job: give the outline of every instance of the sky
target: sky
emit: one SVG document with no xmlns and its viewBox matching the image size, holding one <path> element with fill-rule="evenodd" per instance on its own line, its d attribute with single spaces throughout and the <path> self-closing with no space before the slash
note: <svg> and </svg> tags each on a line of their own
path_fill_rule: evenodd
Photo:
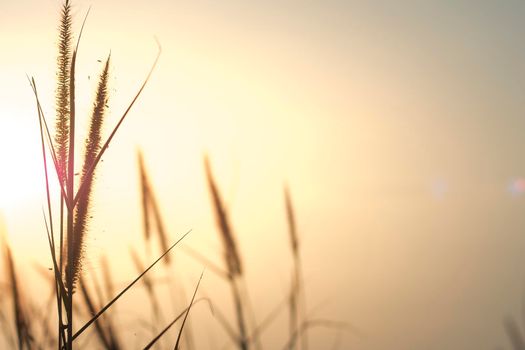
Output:
<svg viewBox="0 0 525 350">
<path fill-rule="evenodd" d="M 140 86 L 157 52 L 156 38 L 163 50 L 152 78 L 107 153 L 97 176 L 94 210 L 88 238 L 86 272 L 99 271 L 98 255 L 110 255 L 115 271 L 123 280 L 134 275 L 127 256 L 129 244 L 140 244 L 141 226 L 136 150 L 141 148 L 173 239 L 191 228 L 188 244 L 221 265 L 220 242 L 216 233 L 201 160 L 208 153 L 231 216 L 247 270 L 246 282 L 259 320 L 286 294 L 291 268 L 283 194 L 283 184 L 288 183 L 295 205 L 301 241 L 308 304 L 313 317 L 349 322 L 361 331 L 360 335 L 345 333 L 340 340 L 340 349 L 489 349 L 510 347 L 501 322 L 509 315 L 521 321 L 525 286 L 525 163 L 522 155 L 525 148 L 525 89 L 525 4 L 521 1 L 191 1 L 73 1 L 74 25 L 77 34 L 85 12 L 91 7 L 79 50 L 77 84 L 80 131 L 85 129 L 97 78 L 105 59 L 111 51 L 110 110 L 106 136 Z M 30 276 L 32 263 L 49 264 L 41 211 L 45 199 L 35 103 L 25 74 L 35 77 L 47 117 L 52 119 L 59 1 L 0 0 L 0 207 L 13 249 Z M 226 338 L 204 308 L 195 315 L 194 333 L 202 335 L 202 348 Z M 262 337 L 271 349 L 285 344 L 287 319 L 283 313 Z M 210 274 L 203 279 L 203 292 L 229 307 L 227 287 Z M 178 274 L 190 290 L 200 274 L 200 264 L 181 255 Z M 313 348 L 326 348 L 338 335 L 331 329 L 312 329 L 310 336 Z"/>
</svg>

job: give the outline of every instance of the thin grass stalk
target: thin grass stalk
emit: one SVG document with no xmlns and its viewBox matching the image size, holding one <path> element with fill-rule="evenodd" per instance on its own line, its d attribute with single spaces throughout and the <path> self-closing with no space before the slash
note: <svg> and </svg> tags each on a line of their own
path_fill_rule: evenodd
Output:
<svg viewBox="0 0 525 350">
<path fill-rule="evenodd" d="M 239 344 L 240 349 L 245 350 L 249 349 L 249 342 L 248 340 L 246 322 L 244 316 L 244 311 L 242 299 L 238 284 L 238 279 L 234 278 L 230 278 L 230 285 L 232 292 L 237 319 L 239 331 Z"/>
<path fill-rule="evenodd" d="M 187 302 L 186 294 L 183 285 L 178 289 L 173 277 L 175 273 L 173 264 L 169 264 L 164 266 L 165 270 L 167 274 L 167 282 L 169 289 L 171 299 L 171 303 L 175 312 L 178 302 L 178 300 L 182 300 L 182 303 L 186 304 Z M 186 325 L 184 331 L 186 335 L 184 338 L 185 346 L 186 349 L 191 350 L 194 348 L 194 342 L 193 335 L 191 329 L 191 324 L 189 320 L 188 320 Z M 180 292 L 177 296 L 176 291 Z"/>
<path fill-rule="evenodd" d="M 219 323 L 223 328 L 223 329 L 232 341 L 237 344 L 239 343 L 239 337 L 237 333 L 233 327 L 232 327 L 224 313 L 217 307 L 212 305 L 210 301 L 210 305 L 212 306 L 212 312 L 214 317 Z"/>
<path fill-rule="evenodd" d="M 146 350 L 150 349 L 173 325 L 185 315 L 190 306 L 188 306 L 181 311 L 164 329 L 162 329 L 160 333 L 151 340 L 143 349 Z M 206 301 L 210 307 L 212 314 L 214 310 L 208 299 L 204 298 L 200 298 L 194 302 L 193 305 L 194 305 L 202 301 Z"/>
<path fill-rule="evenodd" d="M 11 250 L 6 242 L 5 244 L 5 258 L 9 283 L 11 287 L 11 293 L 13 300 L 13 311 L 15 318 L 15 326 L 18 343 L 18 348 L 21 350 L 25 348 L 30 349 L 31 348 L 32 338 L 30 329 L 29 320 L 25 313 L 22 298 L 19 287 L 18 279 Z"/>
<path fill-rule="evenodd" d="M 224 258 L 226 262 L 227 268 L 231 276 L 240 276 L 242 273 L 242 266 L 233 233 L 225 207 L 215 181 L 212 172 L 208 157 L 204 156 L 204 163 L 206 176 L 211 197 L 217 225 L 219 229 L 221 240 L 224 247 Z"/>
<path fill-rule="evenodd" d="M 45 212 L 43 212 L 44 225 L 45 225 L 47 237 L 52 259 L 53 265 L 53 270 L 55 274 L 55 281 L 59 288 L 61 292 L 61 294 L 66 296 L 67 294 L 65 287 L 61 278 L 59 277 L 58 272 L 58 266 L 56 260 L 56 256 L 53 243 L 51 237 L 48 225 L 45 214 Z"/>
<path fill-rule="evenodd" d="M 161 322 L 161 313 L 159 304 L 154 288 L 154 286 L 149 276 L 143 276 L 142 282 L 146 290 L 152 309 L 154 316 L 154 324 Z M 143 264 L 138 255 L 134 249 L 130 248 L 130 255 L 137 271 L 140 273 L 145 269 Z"/>
<path fill-rule="evenodd" d="M 75 121 L 76 116 L 75 105 L 75 75 L 76 59 L 83 28 L 87 17 L 87 13 L 80 31 L 76 46 L 74 50 L 71 58 L 69 76 L 69 104 L 70 108 L 69 115 L 69 136 L 66 185 L 68 197 L 70 201 L 75 196 L 74 189 L 75 149 Z M 75 279 L 74 273 L 75 271 L 74 266 L 76 258 L 74 254 L 75 240 L 74 233 L 74 218 L 75 212 L 73 203 L 69 203 L 67 215 L 67 234 L 66 232 L 68 250 L 67 251 L 67 257 L 66 278 L 68 294 L 66 312 L 67 310 L 67 349 L 72 350 L 73 322 L 73 299 Z"/>
<path fill-rule="evenodd" d="M 76 59 L 83 30 L 89 11 L 89 9 L 83 21 L 76 45 L 71 57 L 69 75 L 69 142 L 68 147 L 67 170 L 66 189 L 69 203 L 67 213 L 67 229 L 66 233 L 67 245 L 67 250 L 66 283 L 68 292 L 66 305 L 67 323 L 67 341 L 65 345 L 67 350 L 72 350 L 73 322 L 74 322 L 73 307 L 73 298 L 75 282 L 75 270 L 74 266 L 76 258 L 74 254 L 75 241 L 74 232 L 75 207 L 71 201 L 75 197 L 74 189 L 75 150 L 75 124 L 76 120 L 75 99 L 75 79 Z"/>
<path fill-rule="evenodd" d="M 64 248 L 65 250 L 64 241 L 64 226 L 65 222 L 64 218 L 65 210 L 64 204 L 66 203 L 66 199 L 61 191 L 60 198 L 59 231 L 59 262 L 58 269 L 59 267 L 58 276 L 63 284 L 64 264 Z M 67 297 L 60 292 L 58 294 L 58 302 L 59 306 L 58 311 L 59 315 L 58 319 L 59 325 L 58 329 L 59 331 L 59 349 L 62 349 L 63 344 L 63 340 L 65 340 L 65 336 L 63 331 L 65 327 L 63 319 L 63 311 L 62 304 L 66 299 L 63 298 Z"/>
<path fill-rule="evenodd" d="M 296 273 L 292 273 L 291 286 L 289 294 L 289 336 L 292 337 L 296 329 L 298 329 L 298 322 L 299 322 L 297 301 L 298 291 Z M 295 346 L 292 348 L 295 349 Z"/>
<path fill-rule="evenodd" d="M 149 257 L 150 251 L 150 243 L 152 221 L 155 226 L 161 251 L 167 250 L 168 234 L 165 228 L 163 219 L 158 202 L 146 168 L 142 152 L 139 150 L 137 153 L 141 192 L 142 211 L 143 217 L 144 240 L 146 245 L 146 252 Z M 172 306 L 176 306 L 176 298 L 174 294 L 175 288 L 173 281 L 173 266 L 171 259 L 165 259 L 165 267 L 168 274 L 168 282 L 169 282 L 172 301 Z M 190 350 L 194 348 L 193 344 L 194 342 L 189 322 L 185 329 L 186 335 L 184 339 L 187 348 Z M 132 257 L 140 272 L 142 269 L 140 261 L 136 252 L 132 251 Z M 150 298 L 157 299 L 153 293 L 153 288 L 150 287 L 148 291 Z M 158 313 L 158 306 L 153 305 L 154 312 Z M 187 300 L 183 289 L 181 289 L 183 296 L 183 300 Z M 159 321 L 158 317 L 155 321 Z"/>
<path fill-rule="evenodd" d="M 115 349 L 119 347 L 118 344 L 119 342 L 116 336 L 116 332 L 113 331 L 112 315 L 106 314 L 99 320 L 103 323 L 104 328 L 103 328 L 111 349 Z M 95 292 L 97 309 L 103 304 L 105 299 L 102 290 L 95 273 L 92 273 L 92 285 Z"/>
<path fill-rule="evenodd" d="M 193 334 L 190 320 L 187 320 L 184 329 L 185 335 L 184 340 L 185 344 L 185 348 L 189 350 L 193 350 L 195 347 L 194 343 L 195 343 Z M 174 272 L 170 271 L 168 271 L 174 267 L 171 265 L 167 266 L 169 279 L 168 283 L 171 287 L 170 288 L 172 301 L 172 305 L 175 307 L 176 303 L 175 301 L 176 299 L 174 294 L 175 288 L 176 290 L 176 285 L 173 279 Z M 187 303 L 187 297 L 184 286 L 181 286 L 180 291 L 180 295 L 184 304 Z"/>
<path fill-rule="evenodd" d="M 109 264 L 106 256 L 103 256 L 101 260 L 102 268 L 102 275 L 104 283 L 105 291 L 105 298 L 101 296 L 104 295 L 95 279 L 95 285 L 99 291 L 101 297 L 99 298 L 101 304 L 105 300 L 109 300 L 114 294 L 114 285 Z M 114 318 L 108 316 L 108 329 L 109 339 L 114 348 L 121 348 L 119 339 L 118 334 L 115 330 L 114 323 Z"/>
<path fill-rule="evenodd" d="M 148 272 L 160 261 L 191 232 L 191 230 L 189 230 L 180 238 L 172 245 L 145 270 L 139 275 L 119 293 L 103 307 L 87 322 L 73 335 L 72 340 L 74 340 L 79 336 L 87 329 L 105 312 L 132 287 Z"/>
<path fill-rule="evenodd" d="M 116 350 L 120 349 L 120 342 L 118 337 L 118 333 L 115 330 L 113 319 L 113 315 L 109 314 L 105 314 L 102 319 L 104 322 L 104 329 L 106 333 L 107 338 L 109 342 L 111 350 Z M 95 274 L 92 274 L 93 278 L 93 286 L 98 299 L 97 308 L 101 308 L 100 307 L 106 299 L 103 294 L 102 289 Z"/>
<path fill-rule="evenodd" d="M 44 212 L 43 214 L 44 222 L 46 229 L 47 236 L 51 254 L 53 264 L 54 278 L 55 285 L 58 289 L 57 296 L 58 294 L 59 309 L 58 309 L 63 322 L 62 305 L 67 308 L 68 294 L 65 288 L 64 283 L 60 274 L 59 273 L 59 268 L 57 264 L 55 248 L 51 238 L 46 218 Z M 60 340 L 64 345 L 67 345 L 66 335 L 65 332 L 67 327 L 61 322 L 59 326 L 59 344 Z M 58 348 L 61 350 L 62 348 Z"/>
<path fill-rule="evenodd" d="M 32 88 L 37 101 L 37 109 L 44 126 L 46 139 L 47 143 L 53 162 L 54 167 L 57 177 L 59 176 L 59 166 L 57 158 L 57 154 L 55 148 L 47 122 L 39 100 L 38 95 L 36 88 L 36 84 L 33 77 L 30 80 L 28 76 L 28 79 Z M 65 200 L 64 203 L 69 209 L 69 202 L 66 191 L 65 185 L 59 181 L 60 191 Z"/>
<path fill-rule="evenodd" d="M 104 255 L 101 259 L 102 270 L 103 276 L 106 295 L 106 298 L 109 299 L 115 294 L 115 290 L 113 278 L 111 272 L 110 266 L 106 255 Z"/>
<path fill-rule="evenodd" d="M 5 250 L 7 271 L 11 287 L 11 293 L 13 300 L 13 313 L 15 317 L 15 328 L 17 336 L 18 346 L 20 350 L 22 349 L 25 342 L 25 334 L 24 336 L 25 328 L 25 322 L 21 309 L 19 293 L 17 280 L 12 257 L 11 252 L 8 246 L 6 244 Z"/>
<path fill-rule="evenodd" d="M 41 144 L 45 179 L 45 183 L 47 206 L 49 218 L 50 234 L 50 242 L 52 242 L 50 249 L 56 253 L 54 242 L 55 242 L 53 226 L 53 220 L 49 182 L 49 178 L 47 166 L 47 159 L 44 139 L 43 126 L 43 116 L 41 112 L 38 94 L 35 80 L 33 78 L 30 82 L 34 92 L 37 105 L 38 118 L 39 122 Z M 63 325 L 62 316 L 62 295 L 57 278 L 60 278 L 61 272 L 55 270 L 54 279 L 55 293 L 56 297 L 58 318 L 57 337 L 60 347 L 62 342 L 63 336 L 62 323 Z"/>
<path fill-rule="evenodd" d="M 216 220 L 224 250 L 224 257 L 227 267 L 229 278 L 228 279 L 232 293 L 237 320 L 239 335 L 239 349 L 246 350 L 249 348 L 249 342 L 247 336 L 247 327 L 245 319 L 242 297 L 238 284 L 241 277 L 243 269 L 233 233 L 228 216 L 212 172 L 208 157 L 204 156 L 204 162 L 205 172 Z"/>
<path fill-rule="evenodd" d="M 158 237 L 161 251 L 165 251 L 168 246 L 168 236 L 156 197 L 150 182 L 142 154 L 139 150 L 138 157 L 139 171 L 141 180 L 142 208 L 144 227 L 144 235 L 147 246 L 149 250 L 149 241 L 151 237 L 151 230 L 152 222 L 150 216 L 152 216 Z M 164 261 L 165 265 L 168 266 L 172 263 L 168 256 Z"/>
<path fill-rule="evenodd" d="M 96 314 L 96 307 L 92 298 L 88 290 L 82 277 L 80 277 L 79 280 L 80 289 L 84 300 L 84 303 L 89 312 L 92 316 Z M 99 318 L 94 324 L 96 333 L 100 341 L 106 349 L 111 349 L 111 345 L 108 339 L 104 329 L 103 320 Z"/>
<path fill-rule="evenodd" d="M 289 296 L 290 318 L 290 338 L 296 332 L 299 327 L 301 321 L 301 315 L 306 315 L 306 299 L 304 287 L 302 281 L 302 267 L 300 251 L 300 243 L 297 228 L 294 210 L 288 186 L 285 185 L 284 190 L 284 194 L 287 220 L 288 224 L 291 251 L 293 258 L 293 269 L 291 287 Z M 305 331 L 301 333 L 302 335 L 300 341 L 301 349 L 306 350 L 308 349 L 308 343 L 307 332 Z M 293 344 L 293 350 L 296 346 L 295 342 Z M 300 303 L 302 307 L 298 307 Z"/>
<path fill-rule="evenodd" d="M 185 245 L 181 247 L 181 250 L 191 257 L 203 264 L 205 267 L 211 271 L 217 276 L 226 281 L 228 280 L 229 276 L 228 272 L 226 272 L 223 268 L 218 266 L 203 255 L 194 249 L 189 246 Z"/>
<path fill-rule="evenodd" d="M 157 230 L 160 247 L 161 251 L 165 251 L 168 246 L 168 237 L 162 217 L 158 203 L 153 193 L 150 188 L 149 196 L 151 208 L 153 213 Z M 169 266 L 171 263 L 171 258 L 167 257 L 164 261 L 165 266 Z"/>
<path fill-rule="evenodd" d="M 179 346 L 183 331 L 185 325 L 190 311 L 193 304 L 198 290 L 204 274 L 204 269 L 201 274 L 198 282 L 195 289 L 189 306 L 188 307 L 183 320 L 176 342 L 174 349 L 175 350 L 179 350 Z"/>
<path fill-rule="evenodd" d="M 273 323 L 283 309 L 284 310 L 288 306 L 289 298 L 287 295 L 283 300 L 274 307 L 263 319 L 257 327 L 253 330 L 252 334 L 249 339 L 253 342 L 257 338 L 258 338 L 267 327 Z"/>
<path fill-rule="evenodd" d="M 137 153 L 137 157 L 139 172 L 140 179 L 141 199 L 142 210 L 143 226 L 144 239 L 149 249 L 149 241 L 151 236 L 150 211 L 149 199 L 150 187 L 147 173 L 144 162 L 143 156 L 140 150 Z"/>
<path fill-rule="evenodd" d="M 72 343 L 73 311 L 72 313 L 74 285 L 74 262 L 75 258 L 74 253 L 75 240 L 74 233 L 74 207 L 70 204 L 67 214 L 67 255 L 66 278 L 68 295 L 67 311 L 68 315 L 67 331 L 68 335 L 67 340 L 67 345 L 68 349 L 71 349 Z M 75 70 L 76 50 L 74 50 L 70 70 L 71 74 L 70 81 L 70 106 L 69 151 L 67 169 L 67 175 L 66 188 L 68 197 L 71 198 L 74 196 L 74 168 L 75 160 L 74 156 L 75 126 L 75 75 Z"/>
<path fill-rule="evenodd" d="M 246 305 L 247 315 L 248 313 L 249 326 L 251 330 L 255 330 L 257 327 L 257 322 L 256 317 L 251 300 L 250 296 L 247 289 L 246 282 L 244 278 L 239 278 L 239 283 L 241 295 L 242 300 L 244 305 Z M 247 340 L 248 344 L 253 343 L 256 350 L 262 350 L 262 344 L 260 338 L 256 332 L 251 331 L 251 341 L 247 335 Z"/>
<path fill-rule="evenodd" d="M 103 303 L 105 299 L 104 294 L 102 291 L 102 289 L 98 281 L 98 279 L 95 273 L 91 273 L 92 281 L 92 287 L 94 290 L 96 297 L 98 300 L 97 305 Z"/>
<path fill-rule="evenodd" d="M 152 207 L 157 205 L 154 197 L 153 190 L 150 183 L 143 156 L 140 150 L 137 153 L 140 180 L 142 212 L 143 220 L 144 239 L 146 248 L 146 253 L 148 257 L 151 255 L 151 250 L 150 239 L 152 235 L 151 232 L 151 224 L 150 217 L 152 214 Z M 144 279 L 144 283 L 151 305 L 153 313 L 153 323 L 155 324 L 160 323 L 162 318 L 160 312 L 156 295 L 151 282 L 145 275 Z M 166 250 L 162 248 L 166 243 L 166 235 L 159 210 L 157 209 L 154 215 L 153 219 L 156 225 L 161 250 Z M 131 255 L 135 265 L 139 272 L 144 269 L 138 256 L 134 250 L 131 250 Z M 170 272 L 168 270 L 168 282 L 171 287 L 172 281 Z M 170 260 L 166 260 L 166 267 L 170 267 Z M 169 293 L 171 294 L 173 301 L 173 293 Z"/>
<path fill-rule="evenodd" d="M 56 172 L 58 179 L 60 173 L 58 161 L 57 154 L 49 128 L 43 111 L 39 100 L 35 82 L 34 78 L 30 78 L 26 75 L 35 96 L 37 104 L 37 111 L 42 121 L 44 126 L 46 139 L 51 155 L 53 162 L 54 168 Z M 66 189 L 63 183 L 59 181 L 60 189 L 62 195 L 67 199 Z M 66 200 L 65 203 L 68 207 L 69 201 Z"/>
<path fill-rule="evenodd" d="M 48 269 L 38 264 L 34 265 L 36 271 L 41 274 L 41 275 L 46 281 L 50 283 L 51 289 L 49 297 L 47 298 L 43 308 L 41 309 L 37 309 L 35 308 L 31 310 L 31 313 L 33 320 L 38 319 L 41 331 L 41 338 L 37 341 L 41 344 L 40 348 L 43 346 L 48 349 L 54 348 L 59 338 L 54 339 L 52 335 L 53 331 L 50 325 L 50 320 L 52 316 L 52 312 L 50 312 L 54 302 L 54 299 L 57 299 L 56 284 L 55 275 L 50 275 Z"/>
<path fill-rule="evenodd" d="M 56 296 L 56 293 L 52 288 L 50 297 L 49 297 L 44 310 L 45 312 L 39 311 L 41 312 L 36 312 L 41 319 L 40 325 L 42 330 L 42 338 L 38 340 L 43 346 L 45 348 L 53 348 L 56 343 L 52 336 L 53 332 L 51 327 L 49 323 L 52 313 L 49 311 L 53 305 L 53 300 Z"/>
<path fill-rule="evenodd" d="M 299 244 L 296 230 L 295 217 L 288 189 L 285 185 L 284 191 L 286 210 L 289 233 L 290 243 L 294 264 L 291 280 L 291 286 L 289 294 L 289 330 L 290 338 L 292 338 L 299 326 L 299 312 L 298 307 L 299 287 L 298 264 L 299 251 L 298 246 Z M 296 348 L 296 344 L 295 341 L 292 350 Z"/>
</svg>

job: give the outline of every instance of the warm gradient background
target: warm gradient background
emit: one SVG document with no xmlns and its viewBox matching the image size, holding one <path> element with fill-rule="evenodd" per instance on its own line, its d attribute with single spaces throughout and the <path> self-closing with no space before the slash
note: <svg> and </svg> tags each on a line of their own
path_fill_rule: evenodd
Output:
<svg viewBox="0 0 525 350">
<path fill-rule="evenodd" d="M 525 181 L 519 179 L 525 175 L 525 2 L 521 1 L 198 1 L 79 0 L 73 2 L 77 31 L 85 11 L 92 6 L 80 50 L 77 72 L 79 115 L 88 114 L 101 61 L 112 50 L 110 124 L 115 122 L 144 77 L 156 53 L 155 35 L 164 49 L 153 78 L 107 154 L 98 174 L 94 214 L 88 245 L 87 272 L 99 270 L 98 255 L 111 254 L 114 272 L 124 282 L 134 274 L 127 256 L 128 245 L 141 239 L 141 224 L 135 150 L 142 148 L 172 236 L 194 228 L 188 243 L 220 264 L 220 249 L 203 174 L 202 154 L 208 151 L 235 227 L 248 275 L 248 283 L 258 319 L 280 301 L 288 287 L 290 263 L 282 190 L 284 181 L 290 184 L 302 240 L 308 302 L 315 316 L 350 322 L 365 333 L 361 338 L 346 333 L 340 343 L 343 349 L 492 349 L 508 345 L 501 323 L 505 314 L 521 319 L 525 280 Z M 44 193 L 36 115 L 33 96 L 24 74 L 35 75 L 49 119 L 53 116 L 53 96 L 59 0 L 0 0 L 0 205 L 17 258 L 24 263 L 27 280 L 33 277 L 32 263 L 49 264 L 41 211 Z M 194 315 L 192 327 L 203 349 L 225 340 L 224 334 L 203 308 Z M 201 289 L 226 310 L 230 307 L 227 287 L 209 272 Z M 270 348 L 280 348 L 287 337 L 286 312 L 263 336 Z M 180 281 L 192 289 L 201 269 L 200 264 L 179 255 Z M 335 336 L 332 330 L 313 330 L 310 337 L 314 348 L 327 348 Z"/>
</svg>

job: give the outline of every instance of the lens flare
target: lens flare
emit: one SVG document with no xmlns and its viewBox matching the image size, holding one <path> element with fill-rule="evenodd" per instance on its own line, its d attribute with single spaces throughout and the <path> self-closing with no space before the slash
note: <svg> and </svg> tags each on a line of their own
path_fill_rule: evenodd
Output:
<svg viewBox="0 0 525 350">
<path fill-rule="evenodd" d="M 432 181 L 431 186 L 431 193 L 433 198 L 439 200 L 443 199 L 446 195 L 448 192 L 449 187 L 446 181 L 442 179 L 436 179 Z"/>
<path fill-rule="evenodd" d="M 525 179 L 523 178 L 514 178 L 510 183 L 508 187 L 509 192 L 514 196 L 520 196 L 524 194 L 525 192 Z"/>
</svg>

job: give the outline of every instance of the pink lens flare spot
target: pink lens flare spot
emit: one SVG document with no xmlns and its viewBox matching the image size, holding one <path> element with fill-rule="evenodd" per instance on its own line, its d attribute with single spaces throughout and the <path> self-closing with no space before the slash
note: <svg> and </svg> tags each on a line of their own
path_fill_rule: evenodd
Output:
<svg viewBox="0 0 525 350">
<path fill-rule="evenodd" d="M 435 179 L 431 184 L 431 193 L 433 198 L 438 199 L 443 199 L 448 192 L 448 185 L 446 181 L 442 179 Z"/>
<path fill-rule="evenodd" d="M 509 190 L 512 195 L 517 196 L 523 195 L 525 192 L 525 179 L 523 178 L 516 178 L 511 181 L 511 182 L 509 186 Z"/>
</svg>

